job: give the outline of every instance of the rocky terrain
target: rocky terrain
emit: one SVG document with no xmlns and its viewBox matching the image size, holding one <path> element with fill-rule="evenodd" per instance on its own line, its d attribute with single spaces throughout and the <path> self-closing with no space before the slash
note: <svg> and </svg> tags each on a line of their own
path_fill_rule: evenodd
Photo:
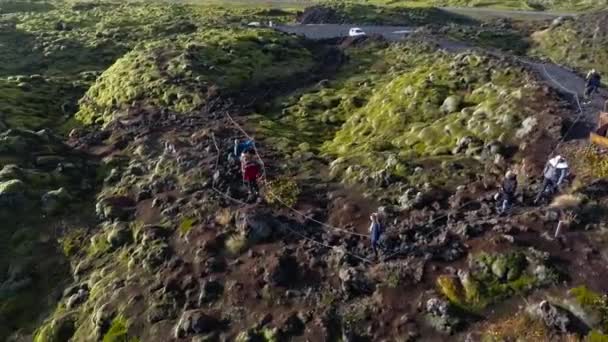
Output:
<svg viewBox="0 0 608 342">
<path fill-rule="evenodd" d="M 516 58 L 512 53 L 536 55 L 583 70 L 594 61 L 555 51 L 543 30 L 528 40 L 530 27 L 469 19 L 432 9 L 346 4 L 298 11 L 250 6 L 37 2 L 1 1 L 0 6 L 0 294 L 0 341 L 87 341 L 608 341 L 607 221 L 608 213 L 608 154 L 584 140 L 605 97 L 603 93 L 580 111 L 571 85 L 581 81 L 573 71 L 559 76 L 577 80 L 557 84 L 530 63 Z M 313 41 L 263 26 L 269 23 L 339 23 L 407 25 L 419 32 L 398 43 L 374 36 Z M 259 201 L 248 201 L 238 166 L 228 158 L 235 139 L 254 138 L 265 169 Z M 572 178 L 553 203 L 532 204 L 546 158 L 556 153 L 565 154 L 572 166 Z M 520 186 L 516 207 L 507 215 L 498 215 L 493 197 L 506 170 L 516 170 Z M 369 214 L 379 211 L 386 228 L 378 257 L 373 254 L 368 239 Z M 481 27 L 497 37 L 519 37 L 527 43 L 517 48 L 473 33 Z M 547 25 L 549 31 L 566 29 L 580 19 Z M 575 35 L 562 37 L 573 47 L 586 45 Z M 455 38 L 478 48 L 474 50 L 459 48 Z M 553 235 L 559 220 L 565 227 L 558 238 Z"/>
</svg>

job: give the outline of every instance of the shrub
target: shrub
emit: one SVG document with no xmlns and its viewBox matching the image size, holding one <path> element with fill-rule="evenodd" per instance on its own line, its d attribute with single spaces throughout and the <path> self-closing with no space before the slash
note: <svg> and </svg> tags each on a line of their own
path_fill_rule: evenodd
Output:
<svg viewBox="0 0 608 342">
<path fill-rule="evenodd" d="M 237 255 L 243 252 L 247 247 L 247 239 L 244 235 L 240 234 L 236 234 L 231 236 L 227 239 L 225 244 L 228 251 L 232 254 Z"/>
<path fill-rule="evenodd" d="M 265 193 L 264 195 L 267 203 L 272 204 L 286 205 L 291 207 L 295 205 L 297 201 L 299 195 L 301 191 L 299 187 L 295 181 L 289 178 L 285 177 L 281 177 L 267 183 L 265 189 Z"/>
<path fill-rule="evenodd" d="M 187 234 L 192 228 L 195 222 L 196 221 L 192 218 L 185 218 L 181 220 L 179 227 L 180 234 L 183 236 Z"/>
<path fill-rule="evenodd" d="M 592 146 L 585 146 L 587 147 L 573 149 L 567 153 L 573 170 L 576 175 L 579 182 L 591 181 L 597 179 L 608 178 L 608 156 L 599 152 L 599 151 Z"/>
</svg>

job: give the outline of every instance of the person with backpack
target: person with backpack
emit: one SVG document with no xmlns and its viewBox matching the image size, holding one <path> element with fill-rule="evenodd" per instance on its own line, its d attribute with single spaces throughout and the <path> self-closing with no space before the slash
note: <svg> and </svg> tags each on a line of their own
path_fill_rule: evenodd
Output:
<svg viewBox="0 0 608 342">
<path fill-rule="evenodd" d="M 243 180 L 247 187 L 249 195 L 247 200 L 249 201 L 255 198 L 259 195 L 259 188 L 257 182 L 258 179 L 261 175 L 261 166 L 259 162 L 255 159 L 255 155 L 252 150 L 248 150 L 243 153 L 242 154 L 240 159 L 241 163 L 241 169 Z"/>
<path fill-rule="evenodd" d="M 517 179 L 517 175 L 512 171 L 508 171 L 506 174 L 502 184 L 500 192 L 497 195 L 497 199 L 499 203 L 498 210 L 499 214 L 501 215 L 505 214 L 512 205 L 514 201 L 518 185 Z"/>
<path fill-rule="evenodd" d="M 569 174 L 569 166 L 566 160 L 562 156 L 558 155 L 555 157 L 550 159 L 545 166 L 543 173 L 544 180 L 541 189 L 535 199 L 534 204 L 538 203 L 545 193 L 546 191 L 555 192 L 558 188 L 563 182 Z"/>
<path fill-rule="evenodd" d="M 369 230 L 370 234 L 370 239 L 372 250 L 376 258 L 378 255 L 378 245 L 379 241 L 384 229 L 379 219 L 379 215 L 376 213 L 372 213 L 370 216 L 370 220 L 371 222 Z"/>
<path fill-rule="evenodd" d="M 238 161 L 240 161 L 241 156 L 244 152 L 249 151 L 255 149 L 255 145 L 253 140 L 245 140 L 241 142 L 240 143 L 238 139 L 234 139 L 234 144 L 231 152 L 229 155 L 229 160 Z"/>
<path fill-rule="evenodd" d="M 584 98 L 588 101 L 590 101 L 593 94 L 593 93 L 597 92 L 599 88 L 601 85 L 601 77 L 599 73 L 594 69 L 593 69 L 587 74 L 586 79 L 586 85 L 585 89 Z"/>
</svg>

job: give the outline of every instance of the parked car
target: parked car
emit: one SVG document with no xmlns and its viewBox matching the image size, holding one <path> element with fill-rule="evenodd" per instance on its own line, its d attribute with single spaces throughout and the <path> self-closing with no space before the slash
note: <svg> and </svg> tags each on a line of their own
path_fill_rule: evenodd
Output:
<svg viewBox="0 0 608 342">
<path fill-rule="evenodd" d="M 351 28 L 349 31 L 349 36 L 351 37 L 364 36 L 367 34 L 360 28 Z"/>
</svg>

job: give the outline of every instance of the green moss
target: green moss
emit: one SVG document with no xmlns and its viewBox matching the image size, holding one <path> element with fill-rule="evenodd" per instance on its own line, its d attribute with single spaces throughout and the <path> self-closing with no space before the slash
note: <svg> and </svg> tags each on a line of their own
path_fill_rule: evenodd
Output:
<svg viewBox="0 0 608 342">
<path fill-rule="evenodd" d="M 183 236 L 187 234 L 192 228 L 196 220 L 192 218 L 183 218 L 180 223 L 179 226 L 179 230 L 181 235 Z"/>
<path fill-rule="evenodd" d="M 67 341 L 73 336 L 75 329 L 75 317 L 72 315 L 65 315 L 55 318 L 47 322 L 38 329 L 34 335 L 34 342 L 62 342 Z"/>
<path fill-rule="evenodd" d="M 570 293 L 574 296 L 576 300 L 582 307 L 587 308 L 592 307 L 598 303 L 601 299 L 601 295 L 597 293 L 592 291 L 585 286 L 583 285 L 570 289 Z"/>
<path fill-rule="evenodd" d="M 128 332 L 129 322 L 122 316 L 118 316 L 113 320 L 111 325 L 109 329 L 103 337 L 102 342 L 139 342 L 139 338 L 129 335 Z"/>
<path fill-rule="evenodd" d="M 63 252 L 66 257 L 70 257 L 76 255 L 82 249 L 82 245 L 86 237 L 86 233 L 84 229 L 75 229 L 70 231 L 65 235 L 59 239 L 59 241 L 62 247 Z"/>
<path fill-rule="evenodd" d="M 459 277 L 441 276 L 437 278 L 437 285 L 440 292 L 454 304 L 468 311 L 478 311 L 490 305 L 513 295 L 523 294 L 533 289 L 545 285 L 545 280 L 536 279 L 532 272 L 533 266 L 528 267 L 525 254 L 520 251 L 500 254 L 492 254 L 482 253 L 470 259 L 470 271 L 459 273 Z"/>
<path fill-rule="evenodd" d="M 481 56 L 444 54 L 423 43 L 410 43 L 388 46 L 373 42 L 368 45 L 346 50 L 349 58 L 335 78 L 277 100 L 267 115 L 255 117 L 254 121 L 259 121 L 259 129 L 277 149 L 290 157 L 287 168 L 307 177 L 318 177 L 314 164 L 314 156 L 322 155 L 331 161 L 330 176 L 354 183 L 366 182 L 382 173 L 415 183 L 429 182 L 441 186 L 450 186 L 468 178 L 466 171 L 455 173 L 452 168 L 442 166 L 444 162 L 463 165 L 472 172 L 481 165 L 463 151 L 457 155 L 451 155 L 452 150 L 460 138 L 471 136 L 486 142 L 497 140 L 516 143 L 514 133 L 524 118 L 536 113 L 521 104 L 535 101 L 543 95 L 540 85 L 526 81 L 530 78 L 519 70 L 507 67 L 500 62 Z M 460 98 L 462 110 L 447 114 L 442 108 L 443 100 L 454 97 Z M 413 169 L 422 164 L 429 172 L 413 174 Z"/>
<path fill-rule="evenodd" d="M 608 335 L 602 333 L 598 331 L 593 330 L 585 337 L 584 341 L 587 342 L 608 342 Z"/>
<path fill-rule="evenodd" d="M 280 206 L 285 205 L 292 207 L 296 204 L 299 195 L 301 191 L 296 182 L 292 179 L 281 177 L 273 180 L 267 183 L 265 189 L 265 198 L 268 204 L 275 204 Z"/>
<path fill-rule="evenodd" d="M 105 234 L 98 234 L 91 237 L 89 246 L 87 250 L 87 255 L 90 257 L 97 257 L 107 252 L 111 249 L 111 246 L 104 235 Z"/>
<path fill-rule="evenodd" d="M 117 61 L 114 65 L 107 70 L 89 90 L 82 102 L 77 118 L 87 124 L 98 122 L 105 123 L 109 122 L 115 113 L 119 113 L 134 103 L 138 103 L 166 108 L 181 113 L 192 111 L 205 104 L 208 97 L 219 91 L 230 93 L 244 87 L 251 87 L 270 80 L 275 81 L 310 69 L 313 65 L 311 54 L 296 39 L 268 30 L 230 29 L 219 30 L 207 29 L 185 36 L 179 36 L 173 39 L 143 44 Z"/>
</svg>

